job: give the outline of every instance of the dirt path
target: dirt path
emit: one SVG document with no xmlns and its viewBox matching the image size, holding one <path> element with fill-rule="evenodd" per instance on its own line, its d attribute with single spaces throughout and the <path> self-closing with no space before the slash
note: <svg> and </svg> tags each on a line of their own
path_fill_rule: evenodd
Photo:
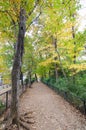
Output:
<svg viewBox="0 0 86 130">
<path fill-rule="evenodd" d="M 34 83 L 31 89 L 27 89 L 27 92 L 24 94 L 23 95 L 20 102 L 20 114 L 27 112 L 27 113 L 31 111 L 33 120 L 35 121 L 35 123 L 31 125 L 32 130 L 86 130 L 86 123 L 84 117 L 73 107 L 61 97 L 58 95 L 45 85 L 41 83 Z"/>
</svg>

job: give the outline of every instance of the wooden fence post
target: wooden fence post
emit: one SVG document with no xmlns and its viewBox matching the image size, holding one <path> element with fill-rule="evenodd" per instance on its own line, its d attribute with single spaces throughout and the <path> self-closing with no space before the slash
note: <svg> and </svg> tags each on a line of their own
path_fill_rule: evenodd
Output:
<svg viewBox="0 0 86 130">
<path fill-rule="evenodd" d="M 83 101 L 84 107 L 84 114 L 86 114 L 86 101 L 85 100 Z"/>
<path fill-rule="evenodd" d="M 8 107 L 8 90 L 6 93 L 6 110 Z"/>
</svg>

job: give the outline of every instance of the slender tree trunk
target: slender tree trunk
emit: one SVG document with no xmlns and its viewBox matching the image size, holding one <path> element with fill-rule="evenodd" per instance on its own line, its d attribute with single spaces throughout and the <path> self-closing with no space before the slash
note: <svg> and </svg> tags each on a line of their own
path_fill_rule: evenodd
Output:
<svg viewBox="0 0 86 130">
<path fill-rule="evenodd" d="M 56 56 L 55 59 L 56 61 L 59 60 L 61 68 L 62 71 L 65 78 L 66 79 L 67 79 L 66 75 L 62 66 L 62 64 L 59 52 L 57 50 L 57 39 L 54 38 L 54 42 L 53 40 L 55 51 L 58 55 L 58 59 Z M 55 78 L 56 76 L 56 82 L 58 78 L 58 69 L 57 71 L 58 66 L 56 62 L 55 64 L 55 76 L 56 74 Z"/>
<path fill-rule="evenodd" d="M 51 75 L 51 71 L 50 72 L 50 69 L 48 74 L 50 79 Z"/>
<path fill-rule="evenodd" d="M 57 53 L 57 39 L 53 37 L 53 44 L 55 49 L 55 53 Z M 58 67 L 57 63 L 55 63 L 55 76 L 57 82 L 58 76 Z M 57 60 L 58 60 L 57 56 L 54 58 L 56 62 Z"/>
<path fill-rule="evenodd" d="M 17 39 L 16 50 L 14 60 L 12 72 L 12 94 L 11 109 L 11 114 L 12 122 L 13 124 L 17 124 L 18 122 L 18 106 L 19 96 L 18 92 L 19 86 L 20 73 L 20 69 L 22 64 L 22 59 L 24 47 L 24 41 L 25 29 L 26 31 L 25 26 L 25 20 L 26 22 L 25 17 L 25 10 L 21 8 L 20 11 L 19 26 L 18 41 Z"/>
<path fill-rule="evenodd" d="M 37 74 L 35 72 L 35 78 L 38 83 L 38 81 Z"/>
<path fill-rule="evenodd" d="M 76 52 L 75 48 L 76 44 L 75 39 L 75 26 L 73 25 L 71 29 L 72 31 L 72 37 L 74 41 L 74 54 L 73 59 L 74 57 L 73 62 L 75 65 L 76 63 Z M 72 15 L 70 9 L 72 8 L 69 6 L 70 15 L 70 19 L 72 17 L 74 20 L 75 18 L 74 12 Z M 75 76 L 73 76 L 73 82 L 75 85 Z M 74 72 L 76 71 L 74 70 L 73 70 Z"/>
<path fill-rule="evenodd" d="M 76 63 L 76 52 L 75 48 L 76 44 L 75 39 L 75 30 L 73 25 L 72 28 L 72 37 L 74 41 L 74 61 L 73 61 L 75 65 Z"/>
<path fill-rule="evenodd" d="M 21 82 L 22 88 L 24 84 L 23 79 L 23 72 L 21 72 Z"/>
<path fill-rule="evenodd" d="M 20 74 L 21 86 L 20 84 L 21 93 L 19 94 L 22 94 L 24 89 L 24 85 L 23 78 L 23 73 L 20 69 Z"/>
<path fill-rule="evenodd" d="M 29 86 L 31 89 L 31 71 L 29 74 Z"/>
<path fill-rule="evenodd" d="M 72 27 L 72 37 L 74 41 L 74 54 L 73 59 L 74 57 L 73 63 L 76 64 L 76 52 L 75 48 L 76 44 L 75 39 L 75 30 L 73 25 Z M 75 75 L 73 75 L 73 82 L 75 85 Z M 74 72 L 75 74 L 75 70 L 73 70 Z M 74 16 L 73 15 L 73 17 L 74 17 Z"/>
<path fill-rule="evenodd" d="M 59 52 L 57 50 L 58 57 L 60 64 L 60 66 L 64 77 L 67 81 L 67 77 L 62 65 L 62 64 Z"/>
</svg>

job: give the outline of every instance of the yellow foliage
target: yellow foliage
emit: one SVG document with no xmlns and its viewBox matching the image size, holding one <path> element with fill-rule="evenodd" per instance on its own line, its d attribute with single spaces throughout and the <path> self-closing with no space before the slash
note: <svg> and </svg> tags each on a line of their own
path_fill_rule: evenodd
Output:
<svg viewBox="0 0 86 130">
<path fill-rule="evenodd" d="M 40 63 L 39 62 L 39 66 L 47 66 L 53 62 L 52 58 L 50 58 Z"/>
<path fill-rule="evenodd" d="M 70 65 L 69 69 L 70 68 L 72 71 L 74 68 L 75 72 L 75 73 L 81 71 L 86 70 L 86 63 L 82 63 L 84 64 L 74 64 Z"/>
</svg>

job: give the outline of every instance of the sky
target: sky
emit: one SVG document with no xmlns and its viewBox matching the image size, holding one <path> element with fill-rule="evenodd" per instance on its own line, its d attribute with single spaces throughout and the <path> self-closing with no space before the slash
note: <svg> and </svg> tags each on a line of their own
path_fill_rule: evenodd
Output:
<svg viewBox="0 0 86 130">
<path fill-rule="evenodd" d="M 81 8 L 79 11 L 79 16 L 80 14 L 79 18 L 79 22 L 78 20 L 79 24 L 79 31 L 83 31 L 84 28 L 86 28 L 86 0 L 80 0 L 80 3 L 82 7 Z"/>
</svg>

